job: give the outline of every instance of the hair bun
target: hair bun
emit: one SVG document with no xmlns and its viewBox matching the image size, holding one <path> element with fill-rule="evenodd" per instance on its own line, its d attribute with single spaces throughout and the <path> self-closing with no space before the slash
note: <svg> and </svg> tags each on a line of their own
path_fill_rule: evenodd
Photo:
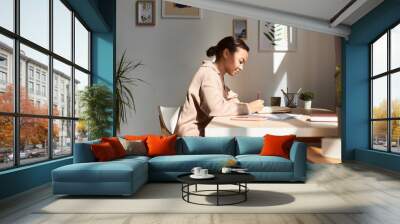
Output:
<svg viewBox="0 0 400 224">
<path fill-rule="evenodd" d="M 206 55 L 209 57 L 215 56 L 217 52 L 217 46 L 213 46 L 211 47 L 207 50 Z"/>
</svg>

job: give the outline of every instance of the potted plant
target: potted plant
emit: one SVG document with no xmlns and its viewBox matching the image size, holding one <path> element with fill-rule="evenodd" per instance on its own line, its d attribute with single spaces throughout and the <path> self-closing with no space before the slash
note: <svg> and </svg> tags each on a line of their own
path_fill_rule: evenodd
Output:
<svg viewBox="0 0 400 224">
<path fill-rule="evenodd" d="M 102 137 L 111 136 L 109 131 L 112 125 L 112 117 L 113 113 L 112 109 L 113 105 L 113 99 L 111 90 L 107 86 L 100 84 L 95 84 L 85 88 L 80 94 L 80 98 L 79 105 L 82 109 L 82 113 L 81 117 L 84 121 L 84 123 L 87 127 L 89 140 L 97 139 Z"/>
<path fill-rule="evenodd" d="M 304 108 L 309 110 L 310 109 L 311 109 L 312 100 L 314 99 L 314 93 L 309 91 L 305 91 L 307 92 L 302 92 L 299 97 L 300 99 L 304 101 Z"/>
<path fill-rule="evenodd" d="M 139 78 L 130 76 L 130 73 L 134 71 L 143 65 L 140 61 L 138 62 L 129 61 L 126 57 L 126 50 L 125 50 L 118 65 L 115 82 L 116 83 L 115 96 L 115 115 L 116 129 L 118 133 L 120 130 L 121 123 L 127 121 L 127 113 L 128 109 L 132 109 L 136 112 L 135 101 L 132 92 L 132 88 L 138 86 L 138 83 L 141 82 L 148 83 L 143 80 Z"/>
</svg>

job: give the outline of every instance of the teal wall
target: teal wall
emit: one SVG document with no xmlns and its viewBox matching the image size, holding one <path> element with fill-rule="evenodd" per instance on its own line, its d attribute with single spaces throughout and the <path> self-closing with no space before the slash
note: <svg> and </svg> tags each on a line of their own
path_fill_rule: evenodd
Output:
<svg viewBox="0 0 400 224">
<path fill-rule="evenodd" d="M 92 36 L 91 40 L 92 46 L 92 50 L 91 54 L 92 60 L 91 69 L 93 74 L 92 79 L 92 83 L 102 83 L 114 90 L 115 44 L 115 31 L 116 29 L 115 20 L 116 13 L 115 0 L 65 0 L 75 10 L 88 26 L 92 32 Z M 0 199 L 16 194 L 47 183 L 51 181 L 51 171 L 56 168 L 62 166 L 72 163 L 72 157 L 49 161 L 41 163 L 4 171 L 0 172 Z M 110 126 L 110 132 L 115 133 L 115 128 Z"/>
<path fill-rule="evenodd" d="M 348 40 L 342 40 L 343 54 L 343 80 L 344 86 L 343 103 L 344 107 L 342 117 L 344 118 L 342 128 L 342 156 L 344 160 L 355 160 L 389 169 L 396 170 L 400 170 L 400 157 L 395 155 L 369 150 L 369 131 L 370 127 L 369 120 L 369 107 L 370 103 L 369 94 L 369 43 L 394 24 L 400 22 L 400 0 L 386 0 L 361 19 L 351 26 L 351 34 Z"/>
</svg>

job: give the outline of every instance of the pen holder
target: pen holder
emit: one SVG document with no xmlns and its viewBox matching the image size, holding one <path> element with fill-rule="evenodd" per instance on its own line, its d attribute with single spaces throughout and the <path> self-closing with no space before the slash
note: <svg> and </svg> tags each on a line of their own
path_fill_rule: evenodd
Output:
<svg viewBox="0 0 400 224">
<path fill-rule="evenodd" d="M 291 108 L 296 108 L 298 106 L 298 102 L 299 94 L 297 93 L 286 93 L 284 98 L 285 106 Z"/>
</svg>

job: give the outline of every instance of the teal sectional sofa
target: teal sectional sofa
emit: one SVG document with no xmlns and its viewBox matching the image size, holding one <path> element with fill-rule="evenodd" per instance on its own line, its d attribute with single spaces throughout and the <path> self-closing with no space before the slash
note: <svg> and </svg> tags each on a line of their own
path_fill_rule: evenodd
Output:
<svg viewBox="0 0 400 224">
<path fill-rule="evenodd" d="M 149 181 L 153 182 L 176 181 L 176 177 L 181 174 L 190 172 L 193 167 L 199 166 L 208 169 L 212 172 L 217 172 L 230 160 L 236 160 L 241 167 L 246 169 L 256 177 L 256 181 L 263 182 L 306 182 L 306 144 L 296 141 L 291 146 L 290 159 L 273 156 L 259 156 L 263 143 L 263 137 L 183 137 L 177 139 L 176 145 L 177 155 L 152 157 L 140 156 L 128 156 L 121 159 L 105 162 L 96 162 L 89 145 L 99 142 L 95 141 L 75 144 L 74 163 L 52 170 L 52 185 L 54 194 L 81 195 L 132 195 L 142 186 Z"/>
</svg>

